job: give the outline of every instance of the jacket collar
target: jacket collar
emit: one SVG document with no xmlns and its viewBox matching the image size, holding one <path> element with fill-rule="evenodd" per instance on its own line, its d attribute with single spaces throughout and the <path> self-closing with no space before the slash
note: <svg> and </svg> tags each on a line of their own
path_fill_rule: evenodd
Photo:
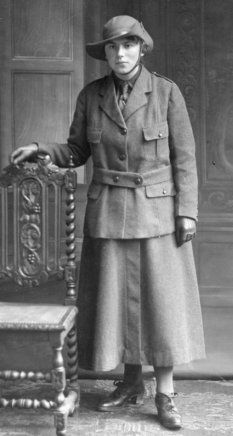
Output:
<svg viewBox="0 0 233 436">
<path fill-rule="evenodd" d="M 107 76 L 101 88 L 99 93 L 101 96 L 100 106 L 107 115 L 117 124 L 121 127 L 125 128 L 125 121 L 142 106 L 146 105 L 148 100 L 146 94 L 152 91 L 152 84 L 151 75 L 147 69 L 143 66 L 140 74 L 127 101 L 124 111 L 124 118 L 119 108 L 117 101 L 114 82 L 112 75 Z"/>
</svg>

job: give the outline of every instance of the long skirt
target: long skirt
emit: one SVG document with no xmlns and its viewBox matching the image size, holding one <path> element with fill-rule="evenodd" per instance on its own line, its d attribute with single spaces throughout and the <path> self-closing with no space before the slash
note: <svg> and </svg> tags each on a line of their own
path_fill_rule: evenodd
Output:
<svg viewBox="0 0 233 436">
<path fill-rule="evenodd" d="M 84 238 L 82 251 L 78 297 L 78 323 L 79 363 L 80 367 L 97 371 L 108 371 L 113 369 L 120 363 L 152 365 L 157 366 L 171 366 L 188 362 L 205 357 L 203 329 L 199 295 L 191 242 L 186 243 L 178 248 L 173 234 L 157 238 L 123 240 Z"/>
</svg>

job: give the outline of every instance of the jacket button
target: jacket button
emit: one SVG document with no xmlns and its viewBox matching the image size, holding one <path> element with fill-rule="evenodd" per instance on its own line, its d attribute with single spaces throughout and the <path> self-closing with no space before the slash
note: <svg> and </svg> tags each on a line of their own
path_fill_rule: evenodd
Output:
<svg viewBox="0 0 233 436">
<path fill-rule="evenodd" d="M 165 189 L 163 189 L 163 194 L 166 195 L 167 194 L 167 190 Z"/>
<path fill-rule="evenodd" d="M 123 153 L 119 155 L 119 159 L 122 161 L 126 159 L 126 154 Z"/>
<path fill-rule="evenodd" d="M 137 185 L 141 185 L 143 182 L 143 180 L 141 176 L 137 177 L 135 180 L 135 184 Z"/>
<path fill-rule="evenodd" d="M 116 183 L 119 181 L 119 176 L 113 176 L 113 180 L 115 184 Z"/>
<path fill-rule="evenodd" d="M 164 135 L 163 134 L 162 132 L 159 132 L 158 135 L 160 138 Z"/>
<path fill-rule="evenodd" d="M 126 135 L 127 134 L 127 130 L 128 129 L 125 128 L 121 129 L 121 133 L 122 135 Z"/>
</svg>

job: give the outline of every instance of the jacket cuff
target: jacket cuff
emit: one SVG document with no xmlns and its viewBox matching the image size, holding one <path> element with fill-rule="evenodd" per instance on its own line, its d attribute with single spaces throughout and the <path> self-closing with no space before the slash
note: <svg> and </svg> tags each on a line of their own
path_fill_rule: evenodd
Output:
<svg viewBox="0 0 233 436">
<path fill-rule="evenodd" d="M 52 148 L 49 147 L 49 144 L 45 144 L 40 142 L 33 142 L 38 145 L 37 155 L 38 153 L 42 154 L 49 155 L 52 161 L 53 162 L 54 162 L 55 158 Z"/>
<path fill-rule="evenodd" d="M 177 213 L 176 217 L 182 217 L 194 220 L 197 224 L 198 220 L 198 217 L 197 216 L 195 217 L 191 216 L 186 214 L 187 215 L 178 215 Z"/>
<path fill-rule="evenodd" d="M 182 197 L 178 195 L 176 198 L 175 207 L 175 216 L 183 216 L 191 218 L 198 222 L 198 211 L 197 202 L 193 200 L 190 193 L 186 193 L 188 194 Z"/>
</svg>

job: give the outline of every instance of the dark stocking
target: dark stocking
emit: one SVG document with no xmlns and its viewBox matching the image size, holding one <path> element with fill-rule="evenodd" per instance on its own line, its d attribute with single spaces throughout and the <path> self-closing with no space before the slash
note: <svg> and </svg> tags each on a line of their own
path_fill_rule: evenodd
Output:
<svg viewBox="0 0 233 436">
<path fill-rule="evenodd" d="M 124 371 L 124 382 L 126 382 L 128 384 L 136 384 L 142 382 L 142 365 L 138 364 L 125 364 Z"/>
</svg>

